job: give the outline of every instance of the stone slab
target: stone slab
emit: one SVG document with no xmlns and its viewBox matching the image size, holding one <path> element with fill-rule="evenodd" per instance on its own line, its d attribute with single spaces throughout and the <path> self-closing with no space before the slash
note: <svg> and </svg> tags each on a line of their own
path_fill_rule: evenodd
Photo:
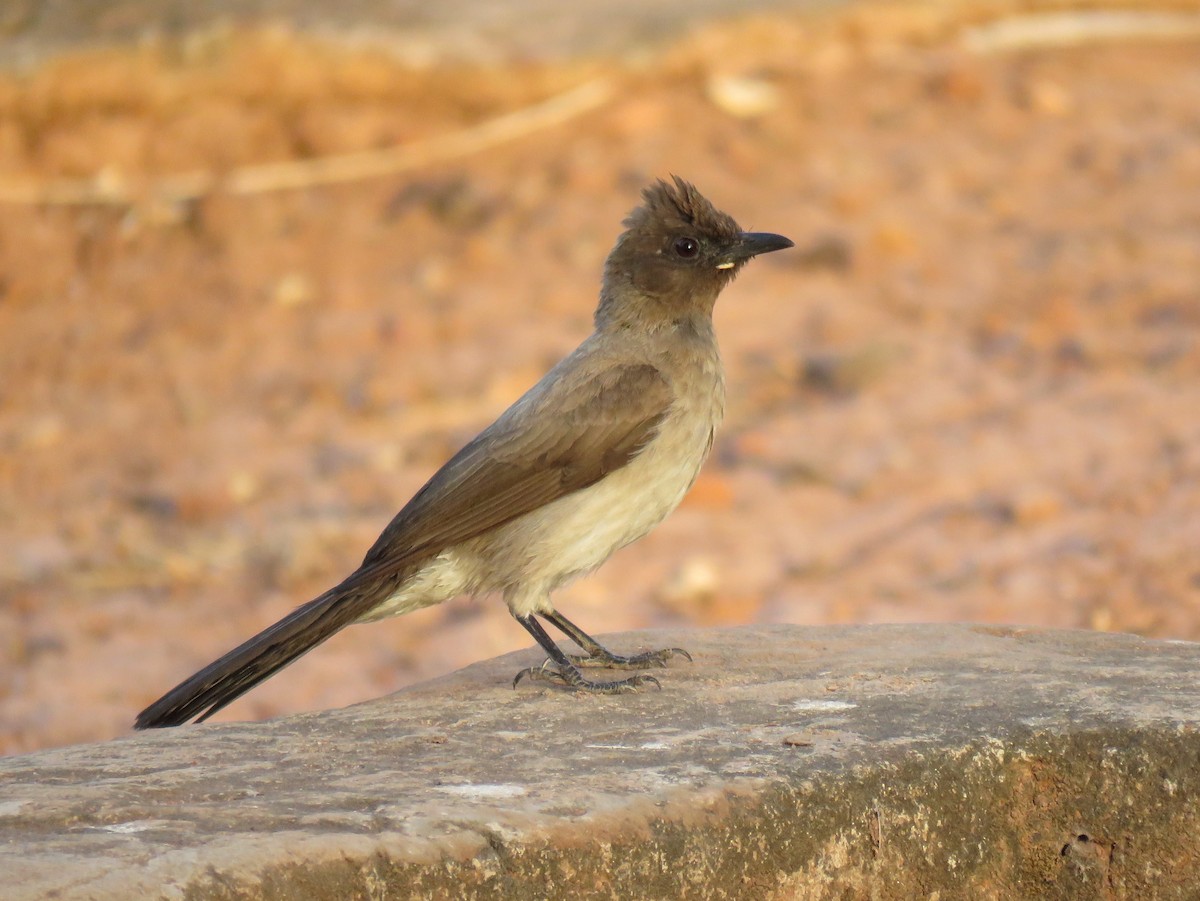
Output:
<svg viewBox="0 0 1200 901">
<path fill-rule="evenodd" d="M 200 725 L 0 760 L 0 868 L 4 899 L 253 898 L 914 898 L 1183 898 L 1200 894 L 1200 645 L 1110 634 L 962 625 L 843 627 L 774 626 L 614 635 L 607 640 L 617 650 L 682 643 L 696 658 L 662 671 L 662 690 L 615 697 L 577 697 L 540 684 L 510 687 L 514 672 L 541 659 L 533 650 L 498 658 L 364 705 L 256 724 Z"/>
</svg>

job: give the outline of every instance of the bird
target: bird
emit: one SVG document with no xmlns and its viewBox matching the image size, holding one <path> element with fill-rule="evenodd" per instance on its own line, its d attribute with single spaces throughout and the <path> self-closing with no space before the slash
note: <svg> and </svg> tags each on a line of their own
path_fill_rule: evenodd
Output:
<svg viewBox="0 0 1200 901">
<path fill-rule="evenodd" d="M 407 613 L 461 595 L 498 594 L 548 657 L 543 664 L 517 672 L 513 687 L 525 678 L 580 692 L 617 695 L 660 683 L 644 671 L 689 654 L 679 647 L 623 656 L 610 651 L 555 609 L 551 592 L 574 578 L 596 569 L 616 550 L 644 536 L 678 505 L 699 474 L 724 414 L 725 379 L 711 316 L 718 296 L 752 257 L 795 246 L 779 234 L 743 231 L 731 216 L 720 211 L 689 182 L 675 175 L 647 185 L 606 260 L 592 334 L 438 470 L 387 525 L 353 574 L 180 683 L 136 716 L 135 730 L 203 721 L 345 627 Z M 580 671 L 592 667 L 635 671 L 625 679 L 591 679 Z M 549 635 L 542 621 L 562 632 L 581 652 L 568 654 Z"/>
</svg>

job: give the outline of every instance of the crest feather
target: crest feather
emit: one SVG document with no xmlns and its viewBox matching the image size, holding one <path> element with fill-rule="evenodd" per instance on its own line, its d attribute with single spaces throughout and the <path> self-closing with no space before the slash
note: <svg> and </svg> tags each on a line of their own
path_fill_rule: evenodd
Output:
<svg viewBox="0 0 1200 901">
<path fill-rule="evenodd" d="M 673 175 L 671 184 L 661 178 L 643 190 L 643 205 L 634 210 L 623 223 L 629 230 L 642 230 L 652 226 L 656 231 L 692 228 L 700 232 L 716 237 L 733 237 L 741 233 L 741 229 L 731 216 L 718 210 L 688 181 Z"/>
</svg>

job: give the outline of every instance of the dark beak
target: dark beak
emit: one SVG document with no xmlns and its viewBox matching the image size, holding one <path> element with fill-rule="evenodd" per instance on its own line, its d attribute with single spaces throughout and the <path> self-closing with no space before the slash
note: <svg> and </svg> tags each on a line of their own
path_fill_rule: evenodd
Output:
<svg viewBox="0 0 1200 901">
<path fill-rule="evenodd" d="M 771 233 L 757 233 L 750 232 L 742 234 L 734 240 L 728 250 L 723 256 L 717 268 L 722 269 L 732 268 L 758 255 L 788 248 L 793 247 L 794 242 L 783 236 Z"/>
</svg>

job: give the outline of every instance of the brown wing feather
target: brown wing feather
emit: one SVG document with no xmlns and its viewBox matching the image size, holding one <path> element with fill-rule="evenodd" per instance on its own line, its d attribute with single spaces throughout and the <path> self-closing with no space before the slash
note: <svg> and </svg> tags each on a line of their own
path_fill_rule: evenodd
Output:
<svg viewBox="0 0 1200 901">
<path fill-rule="evenodd" d="M 607 474 L 626 465 L 649 440 L 670 406 L 673 396 L 667 381 L 653 365 L 613 366 L 564 391 L 531 394 L 527 403 L 518 403 L 443 466 L 393 520 L 366 555 L 360 574 L 371 579 L 394 572 L 597 482 Z"/>
</svg>

